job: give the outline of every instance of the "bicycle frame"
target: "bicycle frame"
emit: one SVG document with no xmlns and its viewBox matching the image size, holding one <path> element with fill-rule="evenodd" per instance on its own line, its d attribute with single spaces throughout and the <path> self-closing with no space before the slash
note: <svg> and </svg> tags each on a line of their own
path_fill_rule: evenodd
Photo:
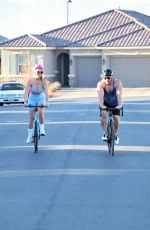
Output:
<svg viewBox="0 0 150 230">
<path fill-rule="evenodd" d="M 108 116 L 107 120 L 108 118 L 107 123 L 107 134 L 106 132 L 107 136 L 107 141 L 109 154 L 113 154 L 111 155 L 114 156 L 114 147 L 115 133 L 114 124 L 114 120 L 112 110 L 114 109 L 108 108 L 107 111 L 108 111 L 108 115 L 107 118 Z"/>
<path fill-rule="evenodd" d="M 33 141 L 35 150 L 35 154 L 38 150 L 38 142 L 40 139 L 40 131 L 39 116 L 38 109 L 36 106 L 35 109 L 34 119 L 33 126 Z"/>
<path fill-rule="evenodd" d="M 35 154 L 38 150 L 38 142 L 40 139 L 40 128 L 39 115 L 38 108 L 41 108 L 48 107 L 43 105 L 37 106 L 29 105 L 26 107 L 33 108 L 34 108 L 35 114 L 34 114 L 33 129 L 33 136 L 34 150 Z"/>
<path fill-rule="evenodd" d="M 113 110 L 116 108 L 108 108 L 104 109 L 100 108 L 100 115 L 101 117 L 102 110 L 106 110 L 108 112 L 107 117 L 107 127 L 106 132 L 107 138 L 107 142 L 109 154 L 113 154 L 111 155 L 114 156 L 114 149 L 115 133 L 114 123 Z M 122 117 L 123 115 L 123 106 L 121 109 L 122 113 Z"/>
</svg>

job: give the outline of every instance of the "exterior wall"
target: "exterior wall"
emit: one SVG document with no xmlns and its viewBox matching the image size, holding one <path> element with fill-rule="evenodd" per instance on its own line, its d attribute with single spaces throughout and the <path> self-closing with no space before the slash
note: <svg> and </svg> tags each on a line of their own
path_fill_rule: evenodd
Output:
<svg viewBox="0 0 150 230">
<path fill-rule="evenodd" d="M 2 49 L 1 54 L 1 70 L 0 81 L 6 79 L 12 79 L 19 78 L 27 80 L 30 75 L 31 77 L 32 71 L 32 66 L 36 63 L 40 63 L 44 65 L 44 73 L 46 78 L 51 82 L 57 80 L 58 73 L 57 58 L 61 53 L 65 53 L 69 54 L 69 75 L 68 73 L 70 87 L 76 87 L 77 69 L 77 65 L 76 61 L 77 57 L 100 57 L 101 62 L 100 64 L 102 67 L 102 71 L 105 69 L 110 67 L 110 59 L 113 57 L 150 57 L 150 49 L 149 47 L 145 48 L 129 48 L 131 49 L 124 48 L 120 49 L 120 48 L 111 49 L 109 48 L 105 49 L 101 49 L 96 47 L 97 48 L 89 48 L 91 49 L 85 48 L 71 48 L 70 50 L 65 48 L 66 49 L 58 49 L 52 50 L 45 48 L 44 50 L 40 49 L 11 49 L 13 48 L 7 49 Z M 27 74 L 23 75 L 10 75 L 9 72 L 9 55 L 10 53 L 21 54 L 26 54 L 28 55 L 28 59 L 29 71 Z"/>
<path fill-rule="evenodd" d="M 0 80 L 6 79 L 10 79 L 14 80 L 18 78 L 24 79 L 25 82 L 32 74 L 32 69 L 34 64 L 37 63 L 43 64 L 44 68 L 44 74 L 46 78 L 50 81 L 54 81 L 56 77 L 54 71 L 54 50 L 48 50 L 50 49 L 44 50 L 33 50 L 11 49 L 3 49 L 1 53 L 1 73 Z M 28 72 L 25 74 L 10 74 L 9 72 L 10 64 L 9 55 L 11 54 L 16 55 L 21 54 L 19 55 L 26 54 L 28 57 L 27 64 L 28 68 Z"/>
<path fill-rule="evenodd" d="M 56 80 L 55 67 L 55 51 L 47 50 L 46 50 L 42 52 L 44 63 L 43 62 L 44 67 L 44 74 L 48 81 L 51 82 L 55 81 Z"/>
</svg>

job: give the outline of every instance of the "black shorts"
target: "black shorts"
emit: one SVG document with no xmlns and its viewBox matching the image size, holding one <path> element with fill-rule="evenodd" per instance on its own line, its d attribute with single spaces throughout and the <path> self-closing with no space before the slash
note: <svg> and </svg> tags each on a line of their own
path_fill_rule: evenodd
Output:
<svg viewBox="0 0 150 230">
<path fill-rule="evenodd" d="M 112 113 L 113 115 L 117 115 L 120 116 L 120 109 L 117 109 L 117 108 L 113 110 Z M 115 106 L 110 105 L 104 102 L 104 106 L 106 106 L 108 108 L 115 108 Z M 103 110 L 105 110 L 104 108 Z M 106 110 L 107 110 L 107 109 L 106 108 Z"/>
</svg>

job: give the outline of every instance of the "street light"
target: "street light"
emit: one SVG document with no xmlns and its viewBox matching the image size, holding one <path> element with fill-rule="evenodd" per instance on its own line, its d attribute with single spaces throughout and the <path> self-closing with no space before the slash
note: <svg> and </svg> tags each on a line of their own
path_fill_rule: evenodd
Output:
<svg viewBox="0 0 150 230">
<path fill-rule="evenodd" d="M 67 0 L 67 26 L 69 23 L 69 3 L 72 3 L 72 0 Z"/>
</svg>

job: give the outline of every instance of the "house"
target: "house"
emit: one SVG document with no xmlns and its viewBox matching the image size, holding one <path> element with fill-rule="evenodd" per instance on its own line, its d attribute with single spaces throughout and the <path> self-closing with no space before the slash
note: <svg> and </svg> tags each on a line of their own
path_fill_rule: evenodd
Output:
<svg viewBox="0 0 150 230">
<path fill-rule="evenodd" d="M 24 35 L 7 41 L 0 44 L 1 54 L 1 66 L 2 70 L 0 79 L 21 77 L 23 79 L 27 79 L 32 71 L 32 66 L 36 63 L 40 63 L 44 65 L 44 73 L 46 78 L 51 82 L 57 80 L 64 86 L 77 87 L 95 87 L 100 78 L 102 71 L 106 68 L 111 68 L 116 76 L 122 80 L 124 87 L 150 87 L 150 17 L 135 11 L 121 10 L 114 9 L 60 28 L 43 33 L 39 35 Z"/>
<path fill-rule="evenodd" d="M 5 41 L 8 40 L 7 38 L 1 35 L 0 36 L 0 43 Z M 1 57 L 0 59 L 0 74 L 1 72 Z M 1 50 L 0 53 L 1 54 Z M 0 55 L 0 56 L 1 56 L 2 55 Z"/>
</svg>

